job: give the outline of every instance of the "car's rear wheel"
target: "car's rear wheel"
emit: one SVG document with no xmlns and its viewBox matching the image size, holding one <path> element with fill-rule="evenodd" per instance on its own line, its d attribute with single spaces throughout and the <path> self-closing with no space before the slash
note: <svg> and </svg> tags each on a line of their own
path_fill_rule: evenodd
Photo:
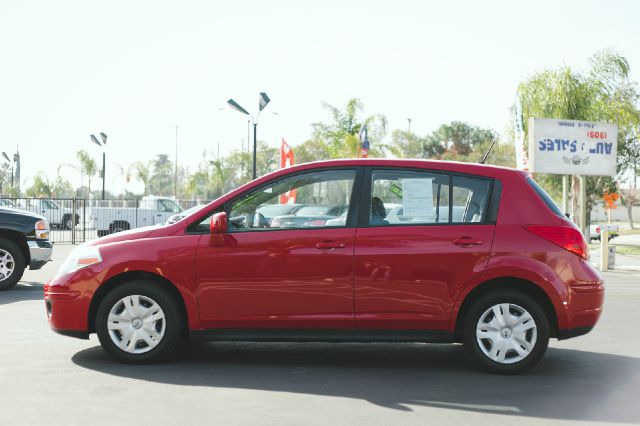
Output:
<svg viewBox="0 0 640 426">
<path fill-rule="evenodd" d="M 12 241 L 5 239 L 0 239 L 0 291 L 9 289 L 16 285 L 23 275 L 25 268 L 25 258 L 21 249 Z"/>
<path fill-rule="evenodd" d="M 119 285 L 108 293 L 99 305 L 96 317 L 96 331 L 102 346 L 109 353 L 120 361 L 131 363 L 144 363 L 158 361 L 164 359 L 173 353 L 180 339 L 183 321 L 178 304 L 172 295 L 156 283 L 144 281 L 135 281 Z"/>
<path fill-rule="evenodd" d="M 525 371 L 537 364 L 544 354 L 548 345 L 549 335 L 549 321 L 540 305 L 532 298 L 526 294 L 515 290 L 499 290 L 487 294 L 481 297 L 472 305 L 465 318 L 463 334 L 465 347 L 469 355 L 484 368 L 492 373 L 513 374 Z"/>
</svg>

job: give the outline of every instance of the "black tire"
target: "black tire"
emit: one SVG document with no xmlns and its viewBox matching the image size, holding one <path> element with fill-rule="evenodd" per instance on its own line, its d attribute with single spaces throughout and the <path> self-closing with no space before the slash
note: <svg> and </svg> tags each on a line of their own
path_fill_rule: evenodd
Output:
<svg viewBox="0 0 640 426">
<path fill-rule="evenodd" d="M 130 229 L 130 225 L 128 222 L 124 221 L 117 221 L 110 224 L 109 229 L 109 234 L 112 234 L 125 231 Z"/>
<path fill-rule="evenodd" d="M 69 230 L 73 229 L 72 219 L 70 214 L 64 214 L 63 217 L 61 224 L 61 228 L 65 230 Z"/>
<path fill-rule="evenodd" d="M 528 370 L 538 363 L 547 349 L 550 334 L 549 321 L 543 309 L 532 297 L 520 291 L 508 289 L 494 291 L 482 296 L 472 304 L 464 319 L 463 340 L 466 351 L 472 360 L 489 372 L 500 374 L 517 374 Z M 476 336 L 476 327 L 482 316 L 488 309 L 501 303 L 509 303 L 522 308 L 530 314 L 536 325 L 537 338 L 533 348 L 524 359 L 510 364 L 497 362 L 484 353 Z"/>
<path fill-rule="evenodd" d="M 120 362 L 137 364 L 157 362 L 167 359 L 175 350 L 182 336 L 184 318 L 182 316 L 178 303 L 173 296 L 158 283 L 146 281 L 132 281 L 119 285 L 110 291 L 100 303 L 96 316 L 96 330 L 100 343 L 106 351 Z M 164 313 L 165 329 L 164 335 L 157 346 L 147 352 L 136 354 L 127 352 L 119 348 L 112 339 L 108 329 L 108 317 L 111 310 L 122 298 L 133 295 L 140 295 L 151 299 L 159 305 Z"/>
<path fill-rule="evenodd" d="M 0 238 L 0 249 L 6 251 L 13 259 L 13 272 L 6 278 L 0 281 L 0 291 L 9 289 L 15 286 L 23 276 L 26 265 L 25 264 L 25 257 L 23 252 L 17 244 L 10 240 Z"/>
</svg>

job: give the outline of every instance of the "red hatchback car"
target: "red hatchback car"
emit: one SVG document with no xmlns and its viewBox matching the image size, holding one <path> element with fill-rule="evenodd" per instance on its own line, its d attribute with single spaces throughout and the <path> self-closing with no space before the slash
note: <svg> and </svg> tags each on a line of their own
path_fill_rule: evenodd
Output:
<svg viewBox="0 0 640 426">
<path fill-rule="evenodd" d="M 309 163 L 277 171 L 233 191 L 174 224 L 133 230 L 104 237 L 75 248 L 54 278 L 45 286 L 45 302 L 51 328 L 62 334 L 84 338 L 95 331 L 104 349 L 122 362 L 150 362 L 167 357 L 185 336 L 218 340 L 287 341 L 417 342 L 464 343 L 471 357 L 491 372 L 514 373 L 529 369 L 541 359 L 551 338 L 565 339 L 590 332 L 600 316 L 604 297 L 603 278 L 589 265 L 585 238 L 526 172 L 506 168 L 454 162 L 369 159 Z M 264 217 L 260 212 L 266 206 L 279 203 L 282 195 L 323 214 L 287 221 Z"/>
</svg>

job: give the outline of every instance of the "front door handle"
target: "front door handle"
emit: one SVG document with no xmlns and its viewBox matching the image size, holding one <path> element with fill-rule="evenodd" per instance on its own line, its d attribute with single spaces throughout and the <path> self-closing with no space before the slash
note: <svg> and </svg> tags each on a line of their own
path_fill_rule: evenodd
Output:
<svg viewBox="0 0 640 426">
<path fill-rule="evenodd" d="M 469 237 L 464 237 L 460 238 L 457 238 L 452 240 L 452 244 L 462 247 L 470 247 L 480 245 L 482 245 L 484 242 L 480 240 L 473 239 Z"/>
<path fill-rule="evenodd" d="M 331 241 L 326 241 L 322 242 L 319 242 L 315 244 L 315 248 L 322 250 L 329 250 L 327 251 L 333 250 L 339 248 L 345 248 L 347 244 Z"/>
</svg>

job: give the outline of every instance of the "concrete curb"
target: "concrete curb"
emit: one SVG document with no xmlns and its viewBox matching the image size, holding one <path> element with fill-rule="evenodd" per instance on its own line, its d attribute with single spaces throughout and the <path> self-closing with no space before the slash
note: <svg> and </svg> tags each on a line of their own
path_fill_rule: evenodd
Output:
<svg viewBox="0 0 640 426">
<path fill-rule="evenodd" d="M 612 270 L 629 271 L 635 271 L 640 272 L 640 266 L 624 265 L 615 265 L 611 268 L 608 268 Z"/>
</svg>

